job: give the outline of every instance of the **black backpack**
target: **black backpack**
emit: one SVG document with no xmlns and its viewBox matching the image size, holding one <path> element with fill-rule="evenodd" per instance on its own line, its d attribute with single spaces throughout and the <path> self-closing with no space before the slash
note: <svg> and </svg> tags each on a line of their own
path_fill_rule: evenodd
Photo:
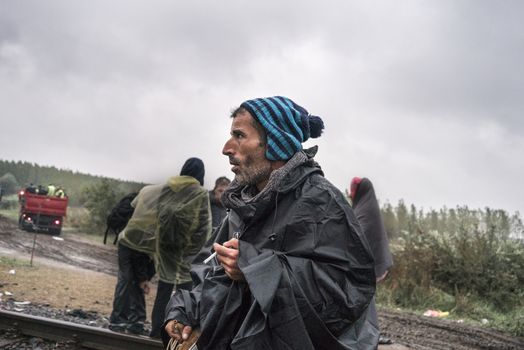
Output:
<svg viewBox="0 0 524 350">
<path fill-rule="evenodd" d="M 104 244 L 106 244 L 107 236 L 110 230 L 115 234 L 115 238 L 113 244 L 116 244 L 118 238 L 118 234 L 125 228 L 128 222 L 133 215 L 134 209 L 131 205 L 131 203 L 137 195 L 137 192 L 128 194 L 121 199 L 113 208 L 107 218 L 106 223 L 106 229 L 104 237 Z"/>
</svg>

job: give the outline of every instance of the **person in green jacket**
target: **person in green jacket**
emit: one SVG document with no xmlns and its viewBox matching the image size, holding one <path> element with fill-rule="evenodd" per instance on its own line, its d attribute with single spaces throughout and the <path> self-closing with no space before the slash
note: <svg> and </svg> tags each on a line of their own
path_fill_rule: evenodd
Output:
<svg viewBox="0 0 524 350">
<path fill-rule="evenodd" d="M 178 290 L 191 289 L 192 285 L 189 273 L 189 263 L 211 234 L 211 217 L 208 191 L 203 188 L 205 169 L 202 160 L 195 158 L 189 158 L 182 167 L 180 175 L 169 178 L 166 184 L 145 186 L 131 204 L 135 209 L 131 218 L 119 237 L 119 252 L 122 246 L 152 258 L 159 280 L 152 315 L 152 326 L 150 337 L 160 337 L 160 328 L 164 319 L 164 311 L 174 288 Z M 128 322 L 127 329 L 138 330 L 145 319 L 145 302 L 143 294 L 150 289 L 148 280 L 143 273 L 141 280 L 134 280 L 141 288 L 127 288 L 141 295 L 133 309 L 142 310 L 139 316 L 131 315 L 127 317 L 120 317 L 130 312 L 119 300 L 119 296 L 125 294 L 121 291 L 115 291 L 115 299 L 113 312 L 111 316 L 111 324 L 117 325 Z M 119 284 L 124 287 L 127 280 Z M 132 318 L 133 322 L 125 321 Z M 116 289 L 120 289 L 118 283 Z"/>
</svg>

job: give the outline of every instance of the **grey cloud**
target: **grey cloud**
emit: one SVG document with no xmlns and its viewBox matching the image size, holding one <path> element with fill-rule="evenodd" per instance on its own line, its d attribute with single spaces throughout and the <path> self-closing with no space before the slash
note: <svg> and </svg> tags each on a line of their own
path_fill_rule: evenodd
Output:
<svg viewBox="0 0 524 350">
<path fill-rule="evenodd" d="M 246 98 L 276 94 L 290 95 L 311 112 L 326 118 L 325 136 L 308 143 L 321 145 L 318 159 L 330 179 L 343 189 L 352 175 L 370 176 L 380 189 L 381 198 L 396 201 L 399 197 L 426 207 L 470 203 L 522 208 L 524 194 L 517 185 L 524 174 L 514 159 L 524 151 L 523 126 L 520 116 L 523 106 L 523 25 L 520 19 L 524 5 L 518 1 L 493 2 L 451 1 L 267 1 L 257 3 L 233 0 L 216 2 L 130 1 L 0 1 L 0 104 L 2 108 L 1 157 L 33 161 L 112 176 L 149 182 L 164 180 L 190 155 L 200 156 L 208 166 L 207 184 L 215 177 L 232 174 L 220 150 L 228 134 L 228 112 Z M 504 195 L 483 186 L 504 176 Z M 23 128 L 31 144 L 12 137 Z M 45 135 L 59 133 L 61 138 L 50 141 Z"/>
</svg>

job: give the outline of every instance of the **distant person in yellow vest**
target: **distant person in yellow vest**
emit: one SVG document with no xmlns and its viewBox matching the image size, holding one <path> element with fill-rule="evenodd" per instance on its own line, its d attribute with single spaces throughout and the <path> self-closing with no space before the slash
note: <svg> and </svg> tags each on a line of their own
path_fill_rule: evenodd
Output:
<svg viewBox="0 0 524 350">
<path fill-rule="evenodd" d="M 47 195 L 50 196 L 54 196 L 55 194 L 56 188 L 53 184 L 49 184 L 47 188 Z"/>
<path fill-rule="evenodd" d="M 58 186 L 56 191 L 55 194 L 56 197 L 63 198 L 65 197 L 65 193 L 61 186 Z"/>
</svg>

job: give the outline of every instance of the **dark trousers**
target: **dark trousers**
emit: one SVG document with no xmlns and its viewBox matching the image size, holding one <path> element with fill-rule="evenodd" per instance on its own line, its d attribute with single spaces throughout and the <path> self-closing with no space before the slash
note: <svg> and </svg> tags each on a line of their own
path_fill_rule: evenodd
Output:
<svg viewBox="0 0 524 350">
<path fill-rule="evenodd" d="M 118 265 L 119 267 L 117 285 L 116 283 L 113 305 L 113 310 L 110 317 L 110 324 L 128 328 L 133 325 L 139 325 L 144 323 L 146 319 L 145 297 L 143 291 L 139 286 L 139 282 L 136 271 L 133 267 L 135 259 L 140 258 L 143 254 L 118 243 Z"/>
<path fill-rule="evenodd" d="M 150 334 L 150 337 L 157 338 L 161 337 L 161 328 L 164 323 L 165 314 L 165 310 L 170 299 L 174 288 L 174 284 L 164 282 L 160 280 L 158 282 L 157 292 L 153 309 L 152 314 L 152 326 Z M 177 285 L 177 290 L 182 289 L 191 290 L 192 286 L 192 282 L 190 282 Z"/>
</svg>

